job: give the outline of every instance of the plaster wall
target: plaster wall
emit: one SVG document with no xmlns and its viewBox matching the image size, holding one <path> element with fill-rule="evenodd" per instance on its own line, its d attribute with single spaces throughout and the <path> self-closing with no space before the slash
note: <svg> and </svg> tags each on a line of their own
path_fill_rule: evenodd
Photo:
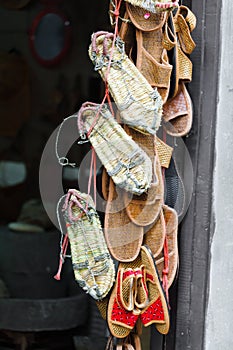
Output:
<svg viewBox="0 0 233 350">
<path fill-rule="evenodd" d="M 216 159 L 214 177 L 214 196 L 215 230 L 212 243 L 211 252 L 210 285 L 206 324 L 205 350 L 228 350 L 233 349 L 232 323 L 233 321 L 233 298 L 232 294 L 233 282 L 232 283 L 233 270 L 233 179 L 232 175 L 233 171 L 232 152 L 233 148 L 233 68 L 232 60 L 233 54 L 233 45 L 232 36 L 233 24 L 232 20 L 233 10 L 233 4 L 232 0 L 223 0 L 222 5 L 221 34 L 221 44 L 219 80 L 219 97 L 217 114 L 216 137 Z"/>
</svg>

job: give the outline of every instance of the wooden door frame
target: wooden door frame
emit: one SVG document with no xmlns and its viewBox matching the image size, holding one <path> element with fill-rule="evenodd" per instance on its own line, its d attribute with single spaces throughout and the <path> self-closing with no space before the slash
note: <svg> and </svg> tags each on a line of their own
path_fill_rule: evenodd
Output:
<svg viewBox="0 0 233 350">
<path fill-rule="evenodd" d="M 166 338 L 152 333 L 151 349 L 182 350 L 190 349 L 197 350 L 205 349 L 205 321 L 209 290 L 210 248 L 215 226 L 212 204 L 213 200 L 213 174 L 215 159 L 215 136 L 218 95 L 218 82 L 220 55 L 220 34 L 221 0 L 185 0 L 182 4 L 189 6 L 197 17 L 197 26 L 192 35 L 197 45 L 191 57 L 193 64 L 193 80 L 188 87 L 193 102 L 194 112 L 193 127 L 185 142 L 192 160 L 194 173 L 194 189 L 189 209 L 180 226 L 179 233 L 179 272 L 178 279 L 170 294 L 173 308 L 171 330 Z"/>
</svg>

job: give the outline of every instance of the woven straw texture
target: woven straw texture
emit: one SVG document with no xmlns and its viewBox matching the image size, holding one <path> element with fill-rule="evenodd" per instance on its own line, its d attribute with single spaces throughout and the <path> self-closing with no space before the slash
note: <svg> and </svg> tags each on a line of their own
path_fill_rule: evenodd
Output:
<svg viewBox="0 0 233 350">
<path fill-rule="evenodd" d="M 177 63 L 178 75 L 179 79 L 183 80 L 186 82 L 190 82 L 192 79 L 192 74 L 193 66 L 191 61 L 187 55 L 191 54 L 194 49 L 196 45 L 191 36 L 191 32 L 193 31 L 196 26 L 196 18 L 194 14 L 185 6 L 180 6 L 177 12 L 174 17 L 174 24 L 175 34 L 177 38 Z"/>
<path fill-rule="evenodd" d="M 155 154 L 155 136 L 151 135 L 145 135 L 138 132 L 130 128 L 126 127 L 125 129 L 128 134 L 130 134 L 133 139 L 147 154 L 150 158 L 153 165 L 153 177 L 151 185 L 147 192 L 138 197 L 139 196 L 134 196 L 131 198 L 126 193 L 124 198 L 126 206 L 126 211 L 128 215 L 132 222 L 140 226 L 146 226 L 151 224 L 155 221 L 158 216 L 162 206 L 164 191 L 163 181 L 162 177 L 161 168 L 158 157 Z"/>
<path fill-rule="evenodd" d="M 108 306 L 107 318 L 110 331 L 111 331 L 112 335 L 118 338 L 122 338 L 126 337 L 129 333 L 131 329 L 127 326 L 123 326 L 119 324 L 117 320 L 114 319 L 113 310 L 114 304 L 117 298 L 119 298 L 118 289 L 118 285 L 120 280 L 119 279 L 119 273 L 122 269 L 126 271 L 129 269 L 144 269 L 145 274 L 144 277 L 146 283 L 146 287 L 148 295 L 148 299 L 146 308 L 140 309 L 134 309 L 133 314 L 140 316 L 152 305 L 159 297 L 162 304 L 162 308 L 164 315 L 164 320 L 158 321 L 153 321 L 146 323 L 147 326 L 154 323 L 157 329 L 164 334 L 168 332 L 170 324 L 168 308 L 164 293 L 160 283 L 158 275 L 155 267 L 153 258 L 146 247 L 142 246 L 139 254 L 137 258 L 131 263 L 120 263 L 118 268 L 117 281 L 111 294 Z M 126 283 L 125 288 L 123 285 L 123 290 L 122 295 L 127 294 L 128 285 Z M 152 280 L 146 278 L 147 274 L 151 276 Z M 140 298 L 139 293 L 135 292 Z"/>
<path fill-rule="evenodd" d="M 161 140 L 157 136 L 155 140 L 156 145 L 156 149 L 158 154 L 159 160 L 161 167 L 168 168 L 170 164 L 173 151 L 173 148 L 168 145 Z"/>
<path fill-rule="evenodd" d="M 72 190 L 68 207 L 64 212 L 64 217 L 67 224 L 68 235 L 70 243 L 73 267 L 75 278 L 79 285 L 96 300 L 100 300 L 106 296 L 111 288 L 115 279 L 115 269 L 113 261 L 111 258 L 105 242 L 99 218 L 92 199 L 89 195 L 81 193 L 75 190 Z M 75 205 L 78 200 L 79 205 Z"/>
<path fill-rule="evenodd" d="M 158 218 L 156 222 L 149 227 L 145 227 L 144 231 L 145 231 L 144 237 L 143 244 L 149 247 L 152 253 L 154 258 L 155 258 L 161 253 L 163 249 L 166 230 L 165 221 L 163 211 L 162 209 Z"/>
<path fill-rule="evenodd" d="M 137 6 L 153 13 L 155 13 L 159 11 L 165 11 L 173 9 L 177 7 L 178 7 L 178 1 L 168 0 L 124 0 L 127 2 L 135 6 Z"/>
<path fill-rule="evenodd" d="M 132 261 L 136 258 L 140 251 L 140 249 L 143 239 L 143 228 L 132 223 L 127 214 L 125 208 L 124 199 L 124 191 L 118 188 L 116 188 L 112 180 L 110 178 L 109 195 L 106 208 L 105 216 L 104 231 L 106 240 L 109 250 L 114 258 L 119 261 L 123 261 L 127 262 Z"/>
<path fill-rule="evenodd" d="M 94 123 L 94 126 L 89 136 L 89 139 L 99 158 L 114 182 L 117 185 L 125 190 L 137 195 L 140 195 L 148 189 L 150 185 L 152 177 L 152 167 L 150 159 L 147 155 L 127 134 L 124 130 L 113 117 L 107 108 L 103 108 L 99 114 L 98 120 L 95 123 L 95 119 L 98 112 L 99 106 L 94 109 L 90 108 L 88 106 L 83 109 L 81 117 L 85 127 L 86 131 L 88 131 Z"/>
<path fill-rule="evenodd" d="M 164 103 L 167 100 L 169 91 L 172 67 L 169 63 L 167 53 L 163 46 L 163 31 L 162 29 L 168 17 L 164 13 L 158 14 L 152 14 L 148 20 L 144 18 L 146 11 L 138 7 L 127 4 L 126 8 L 129 16 L 136 29 L 137 49 L 137 55 L 136 66 L 147 80 L 152 87 L 157 87 Z"/>
<path fill-rule="evenodd" d="M 166 235 L 168 242 L 169 263 L 168 280 L 168 288 L 170 287 L 176 275 L 178 264 L 178 246 L 177 242 L 178 224 L 178 218 L 177 214 L 175 210 L 167 206 L 163 207 L 165 221 L 166 225 Z M 164 267 L 164 261 L 163 252 L 161 252 L 156 258 L 156 265 L 161 279 L 162 281 L 162 274 Z"/>
<path fill-rule="evenodd" d="M 196 25 L 196 18 L 195 16 L 189 8 L 185 6 L 180 6 L 174 18 L 175 30 L 178 36 L 179 41 L 182 49 L 186 54 L 190 55 L 193 51 L 195 49 L 196 45 L 194 41 L 191 36 L 191 32 L 195 29 Z"/>
<path fill-rule="evenodd" d="M 110 92 L 120 112 L 121 118 L 124 123 L 137 129 L 142 132 L 155 134 L 160 125 L 162 112 L 162 99 L 157 90 L 158 89 L 153 89 L 136 67 L 130 60 L 125 53 L 124 48 L 124 43 L 118 36 L 113 50 L 111 46 L 113 41 L 111 33 L 101 35 L 97 33 L 92 36 L 92 44 L 89 50 L 89 55 L 95 66 L 95 70 L 99 72 L 105 82 L 108 71 L 107 80 Z M 108 73 L 109 57 L 110 54 L 112 50 L 112 62 Z"/>
<path fill-rule="evenodd" d="M 164 106 L 163 113 L 164 127 L 167 133 L 173 136 L 183 136 L 187 134 L 190 130 L 192 126 L 193 115 L 192 104 L 191 98 L 184 83 L 180 81 L 179 85 L 177 95 L 167 102 Z"/>
</svg>

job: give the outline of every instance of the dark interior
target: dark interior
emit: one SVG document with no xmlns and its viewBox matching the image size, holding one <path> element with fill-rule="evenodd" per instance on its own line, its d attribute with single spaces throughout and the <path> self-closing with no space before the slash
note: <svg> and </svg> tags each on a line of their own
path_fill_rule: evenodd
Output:
<svg viewBox="0 0 233 350">
<path fill-rule="evenodd" d="M 92 32 L 102 29 L 106 30 L 110 29 L 108 14 L 108 1 L 96 1 L 82 2 L 74 0 L 62 1 L 33 1 L 19 3 L 19 8 L 10 8 L 6 1 L 0 4 L 0 61 L 0 100 L 1 125 L 0 130 L 0 317 L 0 349 L 16 348 L 65 349 L 90 348 L 93 336 L 97 341 L 99 347 L 103 349 L 106 333 L 105 324 L 100 318 L 94 302 L 83 292 L 75 281 L 70 259 L 66 259 L 63 267 L 60 282 L 53 278 L 57 271 L 59 262 L 60 233 L 56 224 L 45 211 L 40 201 L 39 172 L 41 155 L 49 137 L 65 118 L 75 113 L 84 101 L 102 102 L 103 88 L 101 78 L 94 71 L 87 52 Z M 40 207 L 40 215 L 34 218 L 34 223 L 43 229 L 38 232 L 18 228 L 23 206 L 29 203 L 24 215 L 32 215 L 31 200 Z M 88 145 L 79 146 L 75 142 L 68 154 L 69 159 L 79 164 L 89 149 Z M 77 186 L 76 171 L 64 172 L 61 180 L 64 191 L 72 186 Z M 9 178 L 9 173 L 14 173 L 13 179 Z"/>
</svg>

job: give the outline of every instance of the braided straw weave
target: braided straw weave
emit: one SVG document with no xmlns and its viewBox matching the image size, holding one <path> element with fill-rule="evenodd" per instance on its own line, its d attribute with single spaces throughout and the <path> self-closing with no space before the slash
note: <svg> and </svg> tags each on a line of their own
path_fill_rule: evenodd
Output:
<svg viewBox="0 0 233 350">
<path fill-rule="evenodd" d="M 64 209 L 64 218 L 67 224 L 68 237 L 70 242 L 72 261 L 75 278 L 79 285 L 96 300 L 101 300 L 107 295 L 111 288 L 115 279 L 115 268 L 106 245 L 99 218 L 95 208 L 95 206 L 91 197 L 76 190 L 69 190 Z"/>
<path fill-rule="evenodd" d="M 117 185 L 125 190 L 137 195 L 140 195 L 148 189 L 150 185 L 152 177 L 152 167 L 151 162 L 148 156 L 126 133 L 123 129 L 113 117 L 108 109 L 104 107 L 100 109 L 100 105 L 88 104 L 84 104 L 80 110 L 78 116 L 79 129 L 83 133 L 87 132 L 90 141 L 101 161 L 114 182 Z M 99 109 L 99 114 L 98 119 L 95 121 Z M 89 135 L 88 130 L 92 130 Z"/>
<path fill-rule="evenodd" d="M 107 203 L 105 215 L 104 231 L 106 240 L 109 250 L 111 254 L 116 260 L 121 261 L 129 262 L 134 260 L 138 256 L 143 239 L 143 227 L 136 225 L 132 222 L 127 214 L 125 207 L 124 200 L 124 193 L 121 189 L 116 187 L 111 179 L 110 179 L 108 200 Z"/>
<path fill-rule="evenodd" d="M 155 13 L 161 11 L 165 11 L 173 9 L 178 7 L 179 5 L 179 1 L 165 0 L 124 0 L 127 2 L 132 4 L 132 5 L 140 7 L 144 9 L 153 13 Z"/>
<path fill-rule="evenodd" d="M 134 130 L 130 128 L 126 127 L 125 129 L 127 133 L 129 133 L 134 141 L 145 151 L 151 160 L 153 167 L 153 177 L 151 185 L 147 192 L 142 194 L 141 196 L 134 196 L 131 198 L 129 198 L 128 194 L 125 194 L 126 211 L 131 221 L 135 224 L 141 226 L 146 226 L 151 224 L 155 221 L 158 216 L 162 206 L 164 191 L 163 181 L 162 177 L 161 168 L 158 157 L 155 153 L 155 135 L 145 135 Z"/>
<path fill-rule="evenodd" d="M 163 210 L 161 210 L 158 218 L 150 227 L 146 227 L 145 230 L 143 244 L 149 247 L 155 259 L 160 253 L 161 253 L 163 248 L 166 231 L 165 222 L 164 217 Z"/>
<path fill-rule="evenodd" d="M 168 145 L 161 140 L 160 138 L 156 137 L 155 142 L 161 167 L 168 168 L 169 168 L 170 163 L 173 151 L 173 148 Z"/>
<path fill-rule="evenodd" d="M 170 86 L 170 80 L 172 67 L 169 63 L 167 52 L 163 46 L 163 28 L 167 20 L 167 16 L 165 12 L 161 13 L 151 14 L 149 18 L 145 19 L 146 12 L 144 9 L 127 4 L 126 8 L 130 19 L 136 29 L 137 49 L 137 56 L 136 65 L 139 70 L 147 80 L 152 87 L 157 87 L 160 94 L 164 102 L 167 100 Z"/>
<path fill-rule="evenodd" d="M 109 90 L 120 112 L 121 118 L 124 123 L 134 128 L 143 133 L 148 133 L 155 134 L 160 125 L 162 113 L 162 99 L 156 88 L 154 90 L 136 67 L 130 60 L 125 53 L 124 46 L 124 42 L 117 36 L 114 47 L 112 48 L 114 34 L 106 32 L 99 32 L 92 35 L 92 43 L 89 49 L 89 55 L 95 66 L 95 70 L 99 72 L 104 81 L 107 79 Z M 111 62 L 109 62 L 110 56 L 112 56 Z"/>
</svg>

